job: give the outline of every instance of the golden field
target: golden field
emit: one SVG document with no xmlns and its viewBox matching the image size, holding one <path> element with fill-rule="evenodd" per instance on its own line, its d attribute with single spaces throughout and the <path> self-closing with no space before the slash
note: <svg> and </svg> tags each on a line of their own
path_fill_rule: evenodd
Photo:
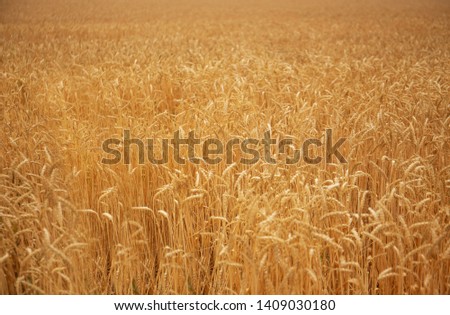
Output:
<svg viewBox="0 0 450 315">
<path fill-rule="evenodd" d="M 450 61 L 450 4 L 446 1 L 312 1 L 199 1 L 96 0 L 92 1 L 0 1 L 1 64 L 0 169 L 0 294 L 450 294 L 450 108 L 449 85 Z M 170 156 L 168 164 L 103 164 L 102 142 L 130 129 L 134 138 L 170 138 L 177 129 L 186 135 L 190 130 L 203 139 L 260 138 L 267 129 L 276 138 L 288 137 L 300 142 L 311 137 L 321 138 L 328 127 L 335 137 L 346 137 L 341 151 L 349 163 L 294 164 L 262 162 L 253 165 L 190 163 L 179 165 Z"/>
</svg>

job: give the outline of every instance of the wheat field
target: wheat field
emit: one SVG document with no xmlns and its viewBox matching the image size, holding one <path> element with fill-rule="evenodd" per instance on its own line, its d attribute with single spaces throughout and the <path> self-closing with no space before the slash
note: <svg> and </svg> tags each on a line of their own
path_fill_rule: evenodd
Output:
<svg viewBox="0 0 450 315">
<path fill-rule="evenodd" d="M 1 66 L 0 165 L 0 294 L 450 294 L 450 3 L 444 0 L 384 1 L 202 0 L 148 1 L 142 0 L 44 1 L 0 1 Z M 276 138 L 289 137 L 297 142 L 312 137 L 321 138 L 328 127 L 336 137 L 346 137 L 341 151 L 348 162 L 310 164 L 258 163 L 177 164 L 171 155 L 167 164 L 137 163 L 134 150 L 131 163 L 103 164 L 102 142 L 129 129 L 135 138 L 169 139 L 177 130 L 184 134 L 193 131 L 202 139 L 260 138 L 267 129 Z M 237 161 L 240 155 L 237 150 L 232 157 Z"/>
</svg>

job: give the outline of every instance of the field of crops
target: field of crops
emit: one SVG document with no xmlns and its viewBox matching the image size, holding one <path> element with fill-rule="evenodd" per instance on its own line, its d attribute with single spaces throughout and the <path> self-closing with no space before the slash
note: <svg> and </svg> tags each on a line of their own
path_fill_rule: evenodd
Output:
<svg viewBox="0 0 450 315">
<path fill-rule="evenodd" d="M 0 294 L 450 294 L 450 2 L 443 0 L 386 1 L 326 0 L 231 0 L 152 0 L 15 1 L 1 0 L 0 5 L 0 91 Z M 130 163 L 106 164 L 105 139 L 122 139 L 125 130 L 135 139 L 155 139 L 156 153 L 161 154 L 163 139 L 172 139 L 176 131 L 185 138 L 192 131 L 202 141 L 213 138 L 225 143 L 231 139 L 262 139 L 268 130 L 275 141 L 290 139 L 294 142 L 283 153 L 270 146 L 275 163 L 261 159 L 251 164 L 239 162 L 245 154 L 234 145 L 230 161 L 177 163 L 171 143 L 167 163 L 138 162 L 138 144 L 132 147 Z M 308 152 L 315 157 L 325 157 L 326 129 L 333 133 L 333 141 L 344 139 L 339 149 L 346 161 L 320 159 L 320 163 L 308 163 L 302 158 L 294 164 L 285 161 L 307 139 L 318 139 Z M 201 157 L 202 146 L 194 146 L 194 153 Z M 122 153 L 123 142 L 113 148 Z M 261 142 L 253 150 L 264 152 Z M 179 153 L 186 158 L 187 146 Z"/>
</svg>

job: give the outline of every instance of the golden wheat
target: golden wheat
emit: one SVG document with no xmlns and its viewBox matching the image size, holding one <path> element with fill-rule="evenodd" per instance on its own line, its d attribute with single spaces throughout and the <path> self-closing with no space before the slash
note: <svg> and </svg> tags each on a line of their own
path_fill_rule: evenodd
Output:
<svg viewBox="0 0 450 315">
<path fill-rule="evenodd" d="M 350 0 L 328 1 L 165 1 L 121 0 L 69 1 L 47 0 L 29 2 L 20 0 L 0 3 L 1 62 L 0 294 L 450 294 L 450 150 L 449 46 L 450 8 L 446 1 L 356 1 Z M 348 164 L 271 164 L 261 161 L 249 166 L 239 163 L 242 153 L 234 149 L 232 163 L 178 165 L 171 154 L 167 164 L 138 163 L 136 149 L 131 152 L 131 164 L 103 165 L 101 143 L 108 138 L 118 138 L 128 129 L 134 138 L 169 139 L 177 130 L 185 137 L 191 130 L 202 139 L 217 138 L 224 143 L 233 138 L 262 138 L 267 129 L 276 139 L 289 138 L 297 145 L 304 139 L 321 136 L 326 128 L 332 128 L 334 137 L 347 137 L 342 150 Z M 293 144 L 276 160 L 292 154 Z M 161 146 L 155 144 L 157 157 Z"/>
</svg>

